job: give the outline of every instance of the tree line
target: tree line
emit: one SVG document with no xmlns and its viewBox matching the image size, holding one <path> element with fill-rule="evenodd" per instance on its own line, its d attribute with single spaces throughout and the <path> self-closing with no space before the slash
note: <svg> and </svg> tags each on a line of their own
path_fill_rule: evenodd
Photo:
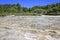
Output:
<svg viewBox="0 0 60 40">
<path fill-rule="evenodd" d="M 43 6 L 35 6 L 31 8 L 24 7 L 20 7 L 22 6 L 18 3 L 16 4 L 0 4 L 0 16 L 9 15 L 39 15 L 37 16 L 44 15 L 60 15 L 60 3 L 51 4 Z"/>
</svg>

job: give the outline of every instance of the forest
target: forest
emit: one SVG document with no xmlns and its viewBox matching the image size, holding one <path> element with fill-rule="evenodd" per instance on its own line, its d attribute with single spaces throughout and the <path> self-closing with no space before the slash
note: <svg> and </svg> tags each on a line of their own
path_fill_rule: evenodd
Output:
<svg viewBox="0 0 60 40">
<path fill-rule="evenodd" d="M 18 3 L 16 4 L 0 4 L 0 16 L 15 15 L 18 15 L 16 16 L 20 15 L 19 16 L 22 15 L 34 16 L 47 15 L 60 15 L 60 3 L 51 4 L 43 6 L 35 6 L 31 8 L 23 7 Z"/>
</svg>

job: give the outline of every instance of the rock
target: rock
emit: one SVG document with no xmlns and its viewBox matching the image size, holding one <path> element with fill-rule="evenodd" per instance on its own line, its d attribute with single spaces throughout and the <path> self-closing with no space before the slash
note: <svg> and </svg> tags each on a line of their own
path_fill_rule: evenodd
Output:
<svg viewBox="0 0 60 40">
<path fill-rule="evenodd" d="M 0 40 L 60 40 L 60 26 L 59 28 L 60 24 L 60 17 L 57 17 L 53 16 L 55 17 L 45 16 L 7 16 L 3 17 L 0 17 Z"/>
</svg>

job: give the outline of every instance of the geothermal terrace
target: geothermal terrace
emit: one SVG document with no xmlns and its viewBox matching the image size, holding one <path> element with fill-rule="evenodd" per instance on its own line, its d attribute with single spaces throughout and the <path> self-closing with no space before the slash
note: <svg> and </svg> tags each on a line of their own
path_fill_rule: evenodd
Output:
<svg viewBox="0 0 60 40">
<path fill-rule="evenodd" d="M 0 40 L 60 40 L 60 16 L 6 16 L 4 17 L 0 17 Z"/>
</svg>

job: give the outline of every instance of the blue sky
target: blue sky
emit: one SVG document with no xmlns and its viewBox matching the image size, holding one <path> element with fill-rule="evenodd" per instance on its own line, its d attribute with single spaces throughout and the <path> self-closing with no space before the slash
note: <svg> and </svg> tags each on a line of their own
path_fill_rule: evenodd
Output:
<svg viewBox="0 0 60 40">
<path fill-rule="evenodd" d="M 60 2 L 60 0 L 0 0 L 0 4 L 13 4 L 20 3 L 21 5 L 22 6 L 30 8 L 29 7 L 37 6 L 41 6 L 49 4 L 57 3 Z"/>
</svg>

